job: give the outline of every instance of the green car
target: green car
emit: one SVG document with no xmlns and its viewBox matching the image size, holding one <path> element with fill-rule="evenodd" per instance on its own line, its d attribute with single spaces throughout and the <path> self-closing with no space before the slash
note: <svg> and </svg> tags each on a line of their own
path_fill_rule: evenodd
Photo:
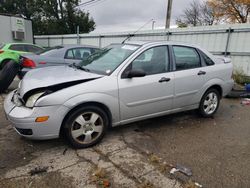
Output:
<svg viewBox="0 0 250 188">
<path fill-rule="evenodd" d="M 7 89 L 13 80 L 20 68 L 19 62 L 19 58 L 21 54 L 28 53 L 33 53 L 37 54 L 45 50 L 41 47 L 33 44 L 25 43 L 7 43 L 5 44 L 0 44 L 0 92 L 2 92 Z"/>
</svg>

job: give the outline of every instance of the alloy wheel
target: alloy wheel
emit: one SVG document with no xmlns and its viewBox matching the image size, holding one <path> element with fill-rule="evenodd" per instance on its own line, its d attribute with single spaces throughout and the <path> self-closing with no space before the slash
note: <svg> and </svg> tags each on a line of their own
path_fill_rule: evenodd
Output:
<svg viewBox="0 0 250 188">
<path fill-rule="evenodd" d="M 93 142 L 99 138 L 103 131 L 104 127 L 104 122 L 102 117 L 96 113 L 94 112 L 85 112 L 80 115 L 74 120 L 72 125 L 71 128 L 71 134 L 73 139 L 80 144 L 89 144 Z"/>
</svg>

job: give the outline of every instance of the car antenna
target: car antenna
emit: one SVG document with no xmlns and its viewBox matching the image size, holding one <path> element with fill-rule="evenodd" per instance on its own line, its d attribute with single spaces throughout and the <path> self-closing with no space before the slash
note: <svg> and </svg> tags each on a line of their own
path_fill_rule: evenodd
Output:
<svg viewBox="0 0 250 188">
<path fill-rule="evenodd" d="M 151 19 L 148 21 L 137 30 L 133 33 L 132 34 L 128 34 L 128 37 L 124 40 L 123 40 L 122 44 L 123 44 L 129 39 L 133 36 L 143 28 L 149 23 L 155 19 Z"/>
</svg>

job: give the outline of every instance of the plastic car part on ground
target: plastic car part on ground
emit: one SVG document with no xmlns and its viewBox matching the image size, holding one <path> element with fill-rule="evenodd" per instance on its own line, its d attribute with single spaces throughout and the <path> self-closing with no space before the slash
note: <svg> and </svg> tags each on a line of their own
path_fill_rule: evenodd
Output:
<svg viewBox="0 0 250 188">
<path fill-rule="evenodd" d="M 179 164 L 177 164 L 176 167 L 172 168 L 170 172 L 170 174 L 174 174 L 175 172 L 179 172 L 183 173 L 183 174 L 188 176 L 192 176 L 192 170 L 191 169 L 186 167 Z"/>
<path fill-rule="evenodd" d="M 241 102 L 242 105 L 250 105 L 250 98 L 246 98 L 245 100 L 244 98 Z"/>
</svg>

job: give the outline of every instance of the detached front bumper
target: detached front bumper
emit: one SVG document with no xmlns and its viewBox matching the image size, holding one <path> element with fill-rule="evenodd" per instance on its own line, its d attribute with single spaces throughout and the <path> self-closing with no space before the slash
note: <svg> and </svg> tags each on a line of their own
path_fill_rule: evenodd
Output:
<svg viewBox="0 0 250 188">
<path fill-rule="evenodd" d="M 69 109 L 66 107 L 61 105 L 40 107 L 28 108 L 13 101 L 13 97 L 16 91 L 12 91 L 6 98 L 4 102 L 4 108 L 7 118 L 12 124 L 16 131 L 22 136 L 32 139 L 42 140 L 49 139 L 58 138 L 59 136 L 60 128 L 64 118 Z M 42 117 L 45 116 L 49 116 L 48 120 L 44 122 L 35 122 L 37 117 Z"/>
</svg>

